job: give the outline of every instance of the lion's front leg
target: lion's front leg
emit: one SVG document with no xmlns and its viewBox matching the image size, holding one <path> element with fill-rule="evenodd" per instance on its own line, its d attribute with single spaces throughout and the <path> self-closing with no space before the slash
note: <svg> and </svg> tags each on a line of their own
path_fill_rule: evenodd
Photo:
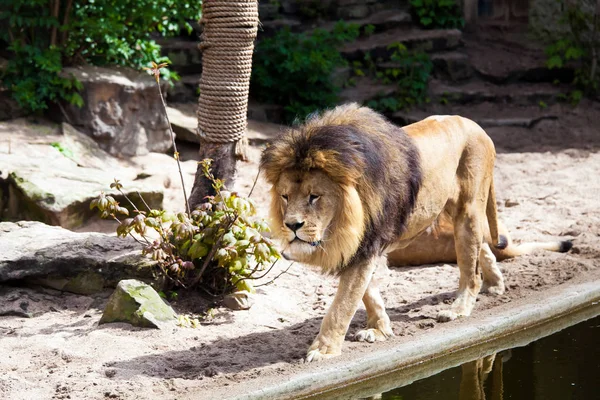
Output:
<svg viewBox="0 0 600 400">
<path fill-rule="evenodd" d="M 331 306 L 324 318 L 319 333 L 308 350 L 306 360 L 309 362 L 342 354 L 341 350 L 345 336 L 351 321 L 367 289 L 377 265 L 374 259 L 366 263 L 350 266 L 345 269 L 340 275 L 339 286 Z"/>
<path fill-rule="evenodd" d="M 367 329 L 361 330 L 354 336 L 357 341 L 366 341 L 371 343 L 377 341 L 384 341 L 389 337 L 394 335 L 391 327 L 391 323 L 389 317 L 386 312 L 384 302 L 379 290 L 375 277 L 373 277 L 363 297 L 363 301 L 367 312 Z"/>
</svg>

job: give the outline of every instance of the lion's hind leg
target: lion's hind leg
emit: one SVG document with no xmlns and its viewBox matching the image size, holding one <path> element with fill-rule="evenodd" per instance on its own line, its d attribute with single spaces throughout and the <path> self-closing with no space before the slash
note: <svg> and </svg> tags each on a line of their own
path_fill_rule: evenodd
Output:
<svg viewBox="0 0 600 400">
<path fill-rule="evenodd" d="M 482 291 L 495 295 L 500 295 L 504 293 L 505 287 L 503 276 L 496 263 L 496 258 L 491 249 L 487 243 L 483 243 L 481 249 L 479 259 L 483 275 L 483 284 Z"/>
<path fill-rule="evenodd" d="M 476 203 L 469 206 L 465 206 L 462 212 L 458 212 L 454 222 L 455 243 L 457 256 L 457 262 L 460 271 L 459 286 L 456 299 L 449 310 L 443 310 L 438 313 L 437 319 L 442 322 L 453 320 L 461 316 L 469 316 L 475 304 L 477 296 L 481 290 L 482 282 L 479 260 L 480 251 L 482 246 L 483 234 L 481 227 L 484 222 L 480 219 L 486 215 L 476 209 Z"/>
<path fill-rule="evenodd" d="M 372 343 L 376 341 L 384 341 L 389 337 L 394 335 L 391 326 L 390 320 L 385 310 L 385 305 L 377 285 L 375 277 L 373 277 L 363 297 L 363 302 L 367 312 L 367 328 L 357 332 L 354 338 L 358 341 L 364 341 Z"/>
</svg>

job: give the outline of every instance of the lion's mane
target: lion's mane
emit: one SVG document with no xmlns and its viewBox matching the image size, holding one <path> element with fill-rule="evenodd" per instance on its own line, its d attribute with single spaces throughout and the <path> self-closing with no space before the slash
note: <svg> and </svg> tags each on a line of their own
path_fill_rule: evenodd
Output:
<svg viewBox="0 0 600 400">
<path fill-rule="evenodd" d="M 308 118 L 304 124 L 290 129 L 264 151 L 261 161 L 261 168 L 268 182 L 275 186 L 283 171 L 295 171 L 309 173 L 314 170 L 321 170 L 335 182 L 343 195 L 332 224 L 329 228 L 329 237 L 317 251 L 308 263 L 322 267 L 325 272 L 334 273 L 349 265 L 358 264 L 380 254 L 385 247 L 394 241 L 403 233 L 408 217 L 414 206 L 421 183 L 421 171 L 418 151 L 412 141 L 402 129 L 390 123 L 382 116 L 371 109 L 354 104 L 347 104 Z M 272 188 L 271 217 L 277 233 L 283 224 L 283 204 L 279 195 Z"/>
</svg>

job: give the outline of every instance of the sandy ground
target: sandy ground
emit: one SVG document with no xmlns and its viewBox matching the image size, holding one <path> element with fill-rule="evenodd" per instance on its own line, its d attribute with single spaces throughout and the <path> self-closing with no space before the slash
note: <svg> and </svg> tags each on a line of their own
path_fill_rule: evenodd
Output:
<svg viewBox="0 0 600 400">
<path fill-rule="evenodd" d="M 36 288 L 0 286 L 0 308 L 25 309 L 34 317 L 26 318 L 17 312 L 0 318 L 0 399 L 50 399 L 227 398 L 248 388 L 284 380 L 292 374 L 313 370 L 320 366 L 301 362 L 306 349 L 318 331 L 320 322 L 336 290 L 336 281 L 296 263 L 287 273 L 271 285 L 258 288 L 254 306 L 248 311 L 232 311 L 217 307 L 215 316 L 197 328 L 176 328 L 161 331 L 133 328 L 125 324 L 97 325 L 110 291 L 89 297 Z M 498 297 L 481 294 L 470 319 L 475 319 L 516 302 L 548 302 L 544 290 L 573 282 L 600 281 L 600 134 L 596 126 L 600 113 L 599 103 L 584 103 L 576 109 L 555 105 L 560 120 L 540 122 L 534 129 L 496 128 L 487 130 L 498 148 L 496 186 L 501 218 L 518 241 L 574 239 L 573 252 L 562 254 L 544 252 L 500 263 L 507 283 L 507 293 Z M 367 344 L 351 342 L 351 335 L 365 323 L 365 313 L 362 308 L 354 318 L 344 348 L 344 360 L 356 359 L 371 351 L 418 339 L 421 332 L 431 330 L 443 333 L 460 325 L 461 321 L 439 324 L 433 319 L 438 310 L 449 306 L 458 283 L 458 268 L 454 265 L 430 265 L 418 267 L 391 269 L 383 293 L 396 336 L 386 343 Z M 247 194 L 255 175 L 261 148 L 252 148 L 250 163 L 240 166 L 239 191 Z M 183 298 L 173 304 L 182 313 L 195 313 L 205 309 L 207 303 L 196 298 Z M 267 186 L 260 179 L 253 198 L 265 209 Z M 181 208 L 182 197 L 175 192 L 167 196 L 169 204 Z M 186 179 L 191 181 L 194 168 L 187 167 Z M 281 270 L 289 266 L 283 262 L 276 267 Z"/>
</svg>

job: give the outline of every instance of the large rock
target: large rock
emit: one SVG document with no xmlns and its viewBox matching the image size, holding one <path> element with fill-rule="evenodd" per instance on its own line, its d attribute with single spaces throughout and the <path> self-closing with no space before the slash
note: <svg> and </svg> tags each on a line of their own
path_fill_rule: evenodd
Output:
<svg viewBox="0 0 600 400">
<path fill-rule="evenodd" d="M 99 291 L 106 287 L 114 287 L 121 279 L 136 278 L 151 282 L 157 282 L 153 273 L 155 262 L 141 255 L 141 246 L 131 238 L 121 238 L 98 233 L 76 233 L 59 227 L 49 226 L 38 222 L 25 221 L 17 223 L 0 222 L 0 282 L 15 280 L 27 280 L 57 289 L 76 293 L 87 294 Z"/>
<path fill-rule="evenodd" d="M 96 140 L 101 148 L 113 155 L 126 157 L 146 154 L 150 151 L 165 152 L 171 147 L 171 139 L 168 125 L 155 80 L 148 74 L 125 68 L 104 68 L 91 66 L 64 69 L 64 74 L 73 76 L 83 84 L 82 96 L 85 104 L 81 109 L 74 105 L 64 104 L 65 116 L 67 121 Z"/>
<path fill-rule="evenodd" d="M 163 301 L 156 291 L 148 285 L 138 280 L 131 279 L 121 281 L 109 299 L 99 324 L 115 322 L 126 322 L 138 327 L 160 328 L 173 326 L 177 316 L 171 307 Z"/>
<path fill-rule="evenodd" d="M 98 211 L 89 209 L 89 203 L 103 191 L 113 192 L 109 187 L 115 178 L 120 179 L 124 186 L 124 191 L 138 207 L 144 207 L 138 195 L 138 191 L 152 208 L 161 208 L 163 200 L 163 189 L 148 180 L 136 179 L 135 172 L 124 168 L 116 159 L 105 152 L 89 137 L 77 131 L 68 124 L 63 124 L 62 128 L 49 124 L 36 125 L 22 121 L 11 121 L 0 125 L 0 138 L 5 139 L 10 143 L 10 147 L 0 158 L 0 219 L 9 220 L 35 220 L 68 228 L 76 228 L 91 219 L 97 219 Z M 123 206 L 128 206 L 128 202 L 121 196 L 115 196 Z"/>
</svg>

